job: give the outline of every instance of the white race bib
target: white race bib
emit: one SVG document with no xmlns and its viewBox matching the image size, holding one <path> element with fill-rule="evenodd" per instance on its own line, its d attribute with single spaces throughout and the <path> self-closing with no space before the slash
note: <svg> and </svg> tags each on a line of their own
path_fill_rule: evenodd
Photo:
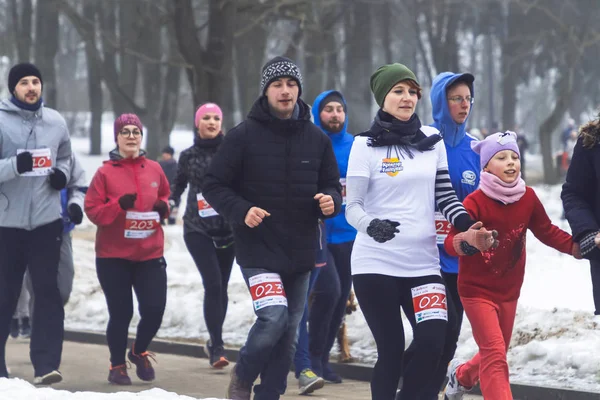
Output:
<svg viewBox="0 0 600 400">
<path fill-rule="evenodd" d="M 413 306 L 415 315 L 416 323 L 418 323 L 434 319 L 448 320 L 447 308 L 446 289 L 443 283 L 431 283 L 412 288 L 411 289 L 413 301 Z"/>
<path fill-rule="evenodd" d="M 280 305 L 287 307 L 287 299 L 279 273 L 263 273 L 249 278 L 249 285 L 254 308 L 255 311 L 259 310 L 266 307 Z"/>
<path fill-rule="evenodd" d="M 450 222 L 446 220 L 446 219 L 442 213 L 436 210 L 435 215 L 436 237 L 436 241 L 438 245 L 443 245 L 446 238 L 450 231 L 452 226 Z"/>
<path fill-rule="evenodd" d="M 33 167 L 32 171 L 26 172 L 19 175 L 23 176 L 33 176 L 37 177 L 42 176 L 47 176 L 51 174 L 52 164 L 51 149 L 47 148 L 41 149 L 18 149 L 17 154 L 25 152 L 29 152 L 32 154 L 33 162 Z"/>
<path fill-rule="evenodd" d="M 160 223 L 159 215 L 157 211 L 145 212 L 127 211 L 125 224 L 124 237 L 130 239 L 144 239 L 149 237 L 154 234 Z"/>
<path fill-rule="evenodd" d="M 204 218 L 213 216 L 217 216 L 218 214 L 207 201 L 206 201 L 201 193 L 198 193 L 197 195 L 198 213 L 201 218 Z"/>
<path fill-rule="evenodd" d="M 346 178 L 340 178 L 340 183 L 342 187 L 342 205 L 345 205 L 346 203 Z"/>
</svg>

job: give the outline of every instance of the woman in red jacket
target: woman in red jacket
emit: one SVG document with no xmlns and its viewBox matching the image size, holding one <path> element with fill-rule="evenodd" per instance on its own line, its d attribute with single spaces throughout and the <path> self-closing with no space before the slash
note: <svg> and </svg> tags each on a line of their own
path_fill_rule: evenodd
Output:
<svg viewBox="0 0 600 400">
<path fill-rule="evenodd" d="M 526 235 L 528 228 L 543 243 L 559 251 L 580 258 L 578 245 L 574 244 L 570 235 L 552 224 L 535 192 L 521 178 L 520 152 L 518 147 L 516 134 L 509 131 L 488 136 L 485 140 L 472 142 L 472 149 L 480 155 L 482 170 L 479 189 L 469 195 L 462 203 L 472 218 L 483 223 L 487 229 L 498 231 L 498 246 L 482 253 L 467 243 L 472 232 L 459 233 L 454 227 L 445 240 L 445 249 L 450 255 L 459 256 L 458 290 L 467 316 L 471 324 L 474 338 L 479 348 L 479 352 L 466 364 L 454 359 L 450 364 L 448 374 L 449 379 L 445 393 L 447 400 L 458 400 L 480 380 L 481 391 L 486 400 L 512 400 L 506 354 L 511 338 L 519 295 L 524 277 L 526 253 Z"/>
<path fill-rule="evenodd" d="M 95 174 L 85 197 L 85 211 L 88 217 L 97 227 L 95 247 L 97 274 L 106 298 L 109 314 L 107 337 L 111 363 L 108 380 L 112 384 L 131 385 L 127 372 L 125 357 L 129 325 L 133 314 L 132 286 L 135 291 L 139 306 L 140 320 L 135 341 L 127 356 L 136 366 L 137 377 L 145 381 L 154 381 L 155 373 L 149 359 L 153 355 L 146 350 L 161 325 L 166 303 L 167 280 L 166 275 L 166 263 L 163 256 L 164 246 L 164 235 L 160 221 L 167 217 L 169 210 L 167 203 L 170 192 L 167 179 L 158 163 L 145 157 L 145 152 L 140 149 L 142 138 L 142 124 L 135 114 L 123 114 L 115 120 L 114 129 L 116 148 L 110 152 L 110 161 L 105 161 Z"/>
</svg>

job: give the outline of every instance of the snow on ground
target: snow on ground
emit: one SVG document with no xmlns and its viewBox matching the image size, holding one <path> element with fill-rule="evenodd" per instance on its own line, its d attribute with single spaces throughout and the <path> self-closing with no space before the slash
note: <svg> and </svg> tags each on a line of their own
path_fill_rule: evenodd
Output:
<svg viewBox="0 0 600 400">
<path fill-rule="evenodd" d="M 593 319 L 593 305 L 589 262 L 576 260 L 542 244 L 530 233 L 527 242 L 527 270 L 508 358 L 513 382 L 528 384 L 567 387 L 600 392 L 600 319 Z M 168 265 L 168 295 L 167 308 L 159 336 L 163 338 L 184 338 L 206 340 L 208 336 L 203 318 L 203 289 L 200 276 L 183 242 L 181 224 L 165 228 L 168 245 L 165 255 Z M 104 332 L 108 317 L 104 298 L 97 280 L 94 263 L 93 227 L 86 219 L 78 231 L 74 244 L 76 274 L 73 293 L 66 309 L 66 328 Z M 224 329 L 224 338 L 228 346 L 241 346 L 254 320 L 250 299 L 239 269 L 235 265 L 229 288 L 229 307 Z M 376 359 L 375 344 L 360 310 L 347 318 L 352 355 L 371 365 Z M 568 224 L 561 219 L 560 186 L 536 186 L 535 190 L 555 224 L 568 231 Z M 80 154 L 89 179 L 106 156 L 93 157 L 84 155 L 88 150 L 88 141 L 82 138 L 73 138 L 73 148 Z M 468 358 L 476 352 L 476 345 L 472 339 L 470 326 L 466 317 L 456 357 Z M 192 144 L 192 131 L 176 130 L 171 136 L 171 144 L 178 153 Z M 104 124 L 104 149 L 107 154 L 113 144 L 112 125 Z M 407 345 L 413 336 L 407 322 Z M 137 321 L 137 315 L 131 325 L 130 332 L 134 334 Z M 181 209 L 185 206 L 185 195 Z"/>
<path fill-rule="evenodd" d="M 53 389 L 49 387 L 42 388 L 38 388 L 23 380 L 17 378 L 13 379 L 0 378 L 0 398 L 4 400 L 94 400 L 195 400 L 192 397 L 180 395 L 157 388 L 152 389 L 136 393 L 128 392 L 107 393 L 85 392 L 71 392 Z M 203 400 L 220 400 L 215 398 L 207 398 Z"/>
</svg>

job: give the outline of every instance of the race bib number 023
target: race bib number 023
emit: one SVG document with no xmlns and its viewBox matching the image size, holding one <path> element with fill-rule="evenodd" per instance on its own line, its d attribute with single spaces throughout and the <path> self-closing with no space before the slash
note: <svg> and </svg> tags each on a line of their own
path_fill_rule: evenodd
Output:
<svg viewBox="0 0 600 400">
<path fill-rule="evenodd" d="M 254 310 L 257 311 L 266 307 L 280 305 L 287 307 L 288 303 L 280 276 L 276 273 L 264 273 L 249 278 L 250 291 L 253 302 Z"/>
<path fill-rule="evenodd" d="M 448 320 L 446 292 L 444 285 L 439 283 L 432 283 L 419 286 L 411 289 L 412 293 L 414 311 L 416 322 L 418 323 L 434 319 Z"/>
<path fill-rule="evenodd" d="M 126 215 L 124 237 L 130 239 L 144 239 L 150 237 L 157 229 L 160 223 L 159 215 L 157 211 L 145 212 L 138 212 L 128 211 Z"/>
<path fill-rule="evenodd" d="M 32 171 L 26 172 L 19 175 L 24 176 L 33 176 L 37 177 L 50 175 L 52 167 L 51 149 L 47 148 L 41 149 L 18 149 L 17 154 L 25 152 L 30 152 L 32 155 L 33 163 L 33 167 Z"/>
</svg>

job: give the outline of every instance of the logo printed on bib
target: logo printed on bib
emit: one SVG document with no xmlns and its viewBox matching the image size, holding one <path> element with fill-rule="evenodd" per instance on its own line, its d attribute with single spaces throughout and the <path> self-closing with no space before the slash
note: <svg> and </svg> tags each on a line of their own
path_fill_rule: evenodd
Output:
<svg viewBox="0 0 600 400">
<path fill-rule="evenodd" d="M 205 199 L 201 193 L 198 193 L 197 195 L 198 213 L 201 218 L 204 218 L 213 216 L 217 216 L 218 214 L 210 205 Z"/>
<path fill-rule="evenodd" d="M 382 159 L 382 163 L 380 173 L 385 173 L 390 176 L 395 177 L 398 173 L 404 169 L 402 163 L 397 157 L 388 158 L 390 157 Z"/>
<path fill-rule="evenodd" d="M 445 286 L 440 283 L 432 283 L 419 286 L 411 289 L 413 301 L 413 305 L 416 322 L 418 323 L 434 319 L 448 320 L 446 293 Z"/>
<path fill-rule="evenodd" d="M 160 220 L 158 212 L 154 211 L 148 212 L 143 212 L 127 211 L 125 225 L 124 237 L 130 239 L 144 239 L 150 237 L 156 230 L 160 224 Z"/>
<path fill-rule="evenodd" d="M 19 175 L 24 176 L 45 176 L 50 175 L 52 167 L 51 149 L 47 148 L 43 148 L 41 149 L 18 149 L 17 154 L 25 152 L 30 152 L 32 155 L 33 163 L 33 167 L 32 171 L 26 172 Z"/>
<path fill-rule="evenodd" d="M 262 273 L 249 278 L 249 283 L 250 291 L 253 302 L 254 310 L 256 311 L 266 307 L 280 305 L 287 307 L 287 299 L 281 279 L 279 274 L 275 273 Z"/>
<path fill-rule="evenodd" d="M 470 170 L 466 170 L 462 172 L 462 177 L 461 181 L 462 183 L 474 186 L 476 181 L 476 173 Z"/>
</svg>

